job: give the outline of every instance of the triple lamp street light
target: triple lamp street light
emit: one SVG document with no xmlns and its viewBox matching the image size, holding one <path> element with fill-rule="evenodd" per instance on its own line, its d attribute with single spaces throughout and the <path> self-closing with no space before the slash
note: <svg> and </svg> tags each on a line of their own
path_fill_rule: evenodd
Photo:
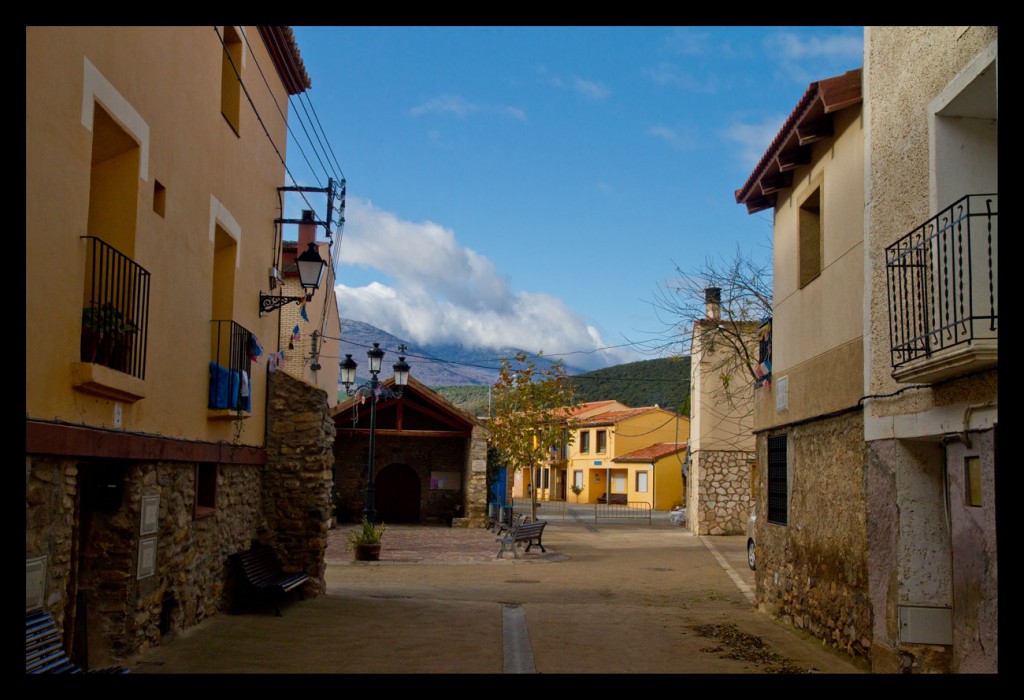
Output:
<svg viewBox="0 0 1024 700">
<path fill-rule="evenodd" d="M 372 348 L 367 351 L 371 376 L 370 380 L 353 389 L 352 386 L 355 382 L 357 364 L 350 353 L 339 363 L 342 383 L 349 397 L 359 395 L 370 400 L 369 454 L 368 458 L 366 495 L 363 516 L 370 523 L 376 523 L 374 469 L 376 414 L 377 401 L 382 400 L 401 399 L 403 387 L 407 386 L 410 367 L 402 353 L 407 352 L 404 344 L 399 346 L 399 360 L 393 365 L 395 390 L 382 386 L 378 378 L 385 353 L 375 341 Z"/>
</svg>

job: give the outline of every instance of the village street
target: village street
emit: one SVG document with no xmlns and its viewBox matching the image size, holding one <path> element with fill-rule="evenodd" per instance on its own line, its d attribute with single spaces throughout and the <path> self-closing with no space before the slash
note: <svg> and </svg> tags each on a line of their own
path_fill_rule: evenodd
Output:
<svg viewBox="0 0 1024 700">
<path fill-rule="evenodd" d="M 667 513 L 656 513 L 652 522 L 596 522 L 581 515 L 551 518 L 542 538 L 547 554 L 536 550 L 499 558 L 493 531 L 439 526 L 393 526 L 385 533 L 381 562 L 354 562 L 344 545 L 347 524 L 332 530 L 327 560 L 326 596 L 287 603 L 280 618 L 269 609 L 214 617 L 134 659 L 131 672 L 138 674 L 491 674 L 514 673 L 567 674 L 685 673 L 724 674 L 864 673 L 863 669 L 809 637 L 805 637 L 753 610 L 753 573 L 745 563 L 745 536 L 697 537 L 667 520 Z"/>
</svg>

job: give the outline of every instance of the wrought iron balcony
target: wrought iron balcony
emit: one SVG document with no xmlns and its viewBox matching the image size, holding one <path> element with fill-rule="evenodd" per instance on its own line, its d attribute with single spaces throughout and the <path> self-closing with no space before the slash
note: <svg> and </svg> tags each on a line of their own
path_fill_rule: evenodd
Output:
<svg viewBox="0 0 1024 700">
<path fill-rule="evenodd" d="M 145 378 L 150 273 L 119 251 L 97 237 L 83 236 L 87 246 L 86 256 L 88 291 L 83 311 L 80 350 L 80 361 L 105 366 L 141 379 Z"/>
<path fill-rule="evenodd" d="M 933 381 L 996 365 L 998 333 L 998 194 L 966 195 L 886 248 L 886 264 L 891 356 L 894 377 L 899 381 Z"/>
<path fill-rule="evenodd" d="M 210 378 L 208 408 L 212 410 L 222 410 L 247 413 L 251 411 L 251 365 L 253 336 L 251 332 L 235 322 L 228 320 L 212 320 L 211 325 L 211 344 L 212 356 L 209 366 Z"/>
</svg>

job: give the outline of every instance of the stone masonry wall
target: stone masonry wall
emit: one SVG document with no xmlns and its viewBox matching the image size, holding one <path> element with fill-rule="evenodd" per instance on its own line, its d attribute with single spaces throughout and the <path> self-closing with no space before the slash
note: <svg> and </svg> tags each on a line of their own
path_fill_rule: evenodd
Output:
<svg viewBox="0 0 1024 700">
<path fill-rule="evenodd" d="M 52 613 L 61 627 L 68 623 L 88 629 L 88 662 L 93 667 L 119 662 L 161 641 L 164 635 L 189 628 L 221 610 L 227 576 L 227 556 L 248 546 L 258 531 L 265 529 L 259 495 L 260 471 L 251 466 L 223 465 L 218 468 L 216 509 L 205 515 L 195 514 L 195 462 L 139 462 L 123 464 L 123 499 L 118 507 L 96 508 L 88 505 L 88 496 L 81 493 L 99 466 L 70 458 L 32 457 L 27 472 L 26 505 L 26 559 L 47 556 L 45 609 Z M 143 497 L 159 496 L 158 526 L 155 534 L 139 535 Z M 155 573 L 139 578 L 138 562 L 140 542 L 156 539 Z"/>
<path fill-rule="evenodd" d="M 767 434 L 758 434 L 758 495 L 756 607 L 784 623 L 812 635 L 855 658 L 866 659 L 871 650 L 872 618 L 868 587 L 865 479 L 865 444 L 863 440 L 863 414 L 858 411 L 793 427 L 788 432 L 787 452 L 790 463 L 790 499 L 787 525 L 767 522 Z"/>
<path fill-rule="evenodd" d="M 273 536 L 269 542 L 276 550 L 286 571 L 306 572 L 316 581 L 315 585 L 308 583 L 306 593 L 325 591 L 325 583 L 327 535 L 331 525 L 334 458 L 335 425 L 331 416 L 326 391 L 280 371 L 269 374 L 268 386 L 267 467 L 263 482 L 262 501 L 269 529 Z"/>
<path fill-rule="evenodd" d="M 747 521 L 754 504 L 752 495 L 750 465 L 755 453 L 744 451 L 721 451 L 701 450 L 691 454 L 690 478 L 687 483 L 687 526 L 695 535 L 733 535 L 745 533 Z"/>
</svg>

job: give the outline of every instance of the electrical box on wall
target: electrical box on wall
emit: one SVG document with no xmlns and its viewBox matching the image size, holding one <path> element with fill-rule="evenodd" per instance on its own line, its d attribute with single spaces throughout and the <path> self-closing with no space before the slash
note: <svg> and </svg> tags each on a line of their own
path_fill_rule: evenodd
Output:
<svg viewBox="0 0 1024 700">
<path fill-rule="evenodd" d="M 900 605 L 899 610 L 900 631 L 899 635 L 900 643 L 952 645 L 952 608 L 942 607 Z"/>
</svg>

